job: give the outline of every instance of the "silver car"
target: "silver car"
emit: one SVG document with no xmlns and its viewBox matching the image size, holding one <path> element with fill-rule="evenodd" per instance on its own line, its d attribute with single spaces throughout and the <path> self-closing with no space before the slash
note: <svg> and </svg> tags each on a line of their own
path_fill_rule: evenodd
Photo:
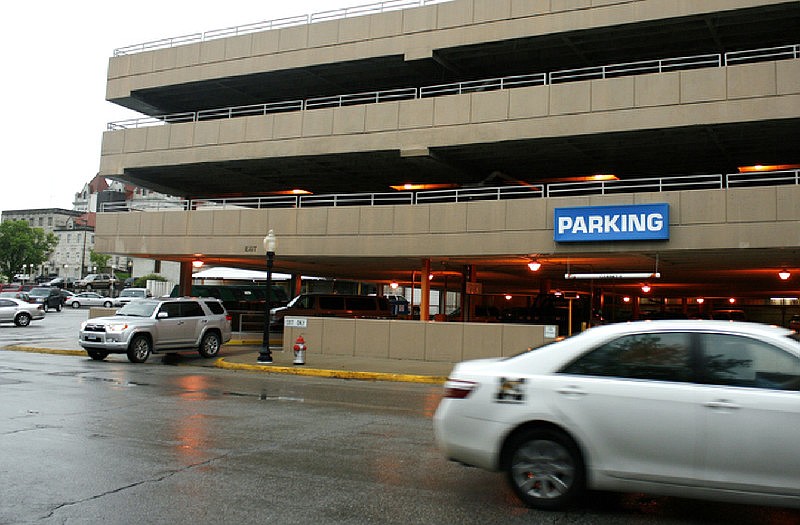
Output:
<svg viewBox="0 0 800 525">
<path fill-rule="evenodd" d="M 0 300 L 0 322 L 12 322 L 16 325 L 22 327 L 28 326 L 32 320 L 39 320 L 44 319 L 45 315 L 44 304 L 34 304 L 15 298 L 2 297 Z"/>
<path fill-rule="evenodd" d="M 79 343 L 93 360 L 102 360 L 112 353 L 124 353 L 132 363 L 144 363 L 151 353 L 174 352 L 187 349 L 197 350 L 201 356 L 208 358 L 217 356 L 223 344 L 231 340 L 231 317 L 219 300 L 208 298 L 165 298 L 161 299 L 140 299 L 131 302 L 120 309 L 112 316 L 89 319 L 81 324 L 79 335 Z"/>
</svg>

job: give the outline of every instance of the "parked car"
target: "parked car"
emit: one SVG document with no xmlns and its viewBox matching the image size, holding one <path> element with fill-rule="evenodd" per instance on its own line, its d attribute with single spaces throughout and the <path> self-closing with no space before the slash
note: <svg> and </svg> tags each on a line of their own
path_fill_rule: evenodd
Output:
<svg viewBox="0 0 800 525">
<path fill-rule="evenodd" d="M 22 285 L 19 283 L 9 283 L 1 284 L 0 282 L 0 291 L 22 291 Z"/>
<path fill-rule="evenodd" d="M 84 289 L 87 291 L 98 289 L 109 289 L 112 285 L 117 286 L 119 285 L 119 281 L 113 275 L 100 273 L 101 274 L 90 274 L 79 280 L 74 283 L 74 289 Z"/>
<path fill-rule="evenodd" d="M 114 304 L 116 306 L 123 306 L 131 301 L 131 300 L 139 298 L 147 298 L 152 297 L 152 293 L 148 289 L 144 288 L 125 288 L 120 292 L 119 296 L 115 299 Z"/>
<path fill-rule="evenodd" d="M 64 305 L 76 309 L 85 306 L 102 306 L 110 309 L 113 305 L 113 301 L 110 297 L 105 297 L 95 292 L 80 292 L 82 293 L 75 294 L 65 299 Z"/>
<path fill-rule="evenodd" d="M 3 297 L 0 300 L 0 322 L 13 322 L 16 326 L 25 327 L 29 325 L 32 320 L 37 320 L 44 319 L 45 315 L 44 306 L 41 304 L 34 304 L 26 302 L 20 299 Z"/>
<path fill-rule="evenodd" d="M 60 312 L 62 308 L 62 299 L 60 289 L 55 287 L 45 286 L 43 287 L 36 287 L 31 289 L 28 293 L 31 299 L 35 300 L 36 303 L 43 304 L 45 312 L 52 308 Z"/>
<path fill-rule="evenodd" d="M 164 298 L 160 299 L 144 299 L 133 301 L 118 310 L 114 316 L 89 319 L 81 324 L 79 335 L 79 343 L 93 360 L 102 360 L 112 353 L 125 353 L 130 361 L 136 363 L 145 362 L 151 353 L 172 352 L 188 349 L 195 349 L 204 357 L 209 358 L 217 356 L 222 345 L 231 339 L 231 318 L 220 301 L 216 299 L 180 298 Z"/>
<path fill-rule="evenodd" d="M 0 297 L 10 298 L 14 298 L 22 300 L 29 303 L 35 303 L 35 300 L 29 296 L 28 292 L 16 291 L 0 291 Z"/>
<path fill-rule="evenodd" d="M 733 309 L 722 309 L 712 311 L 711 316 L 712 319 L 717 320 L 746 321 L 747 319 L 746 315 L 743 310 Z"/>
<path fill-rule="evenodd" d="M 435 441 L 447 458 L 489 470 L 503 470 L 517 496 L 532 508 L 559 509 L 576 501 L 586 489 L 649 493 L 750 503 L 800 507 L 800 457 L 797 453 L 800 423 L 800 335 L 782 327 L 728 321 L 660 320 L 602 325 L 575 336 L 513 357 L 468 361 L 456 365 L 445 384 L 444 397 L 434 416 Z"/>
<path fill-rule="evenodd" d="M 62 300 L 62 305 L 65 304 L 67 298 L 68 298 L 75 295 L 75 293 L 71 291 L 61 288 L 60 291 L 61 296 Z"/>
<path fill-rule="evenodd" d="M 55 277 L 48 282 L 47 285 L 65 289 L 71 289 L 74 287 L 75 279 L 68 277 Z"/>
</svg>

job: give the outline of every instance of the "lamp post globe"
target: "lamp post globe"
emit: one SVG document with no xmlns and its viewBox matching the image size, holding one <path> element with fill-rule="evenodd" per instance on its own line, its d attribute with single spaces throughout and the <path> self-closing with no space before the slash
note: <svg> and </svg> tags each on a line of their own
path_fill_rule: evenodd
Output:
<svg viewBox="0 0 800 525">
<path fill-rule="evenodd" d="M 273 362 L 270 346 L 270 315 L 271 305 L 272 271 L 276 247 L 276 238 L 273 230 L 271 228 L 263 240 L 263 243 L 266 254 L 267 273 L 263 333 L 262 344 L 257 361 L 260 363 L 269 364 Z"/>
</svg>

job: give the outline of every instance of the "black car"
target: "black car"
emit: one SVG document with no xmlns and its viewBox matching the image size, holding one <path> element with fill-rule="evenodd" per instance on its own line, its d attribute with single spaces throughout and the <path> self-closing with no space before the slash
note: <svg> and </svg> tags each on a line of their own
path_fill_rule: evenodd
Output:
<svg viewBox="0 0 800 525">
<path fill-rule="evenodd" d="M 43 287 L 33 287 L 28 293 L 31 299 L 37 304 L 43 304 L 45 312 L 51 308 L 61 312 L 63 301 L 60 289 L 56 287 L 45 286 Z"/>
</svg>

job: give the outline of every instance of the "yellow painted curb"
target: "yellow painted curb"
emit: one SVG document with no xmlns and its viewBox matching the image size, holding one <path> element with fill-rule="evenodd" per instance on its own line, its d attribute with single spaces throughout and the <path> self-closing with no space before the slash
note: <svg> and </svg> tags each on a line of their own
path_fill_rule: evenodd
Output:
<svg viewBox="0 0 800 525">
<path fill-rule="evenodd" d="M 88 356 L 85 350 L 62 350 L 16 345 L 12 345 L 2 349 L 13 351 L 59 355 L 80 356 Z"/>
<path fill-rule="evenodd" d="M 215 363 L 215 367 L 233 370 L 244 370 L 307 376 L 378 381 L 410 382 L 434 384 L 442 384 L 446 381 L 446 377 L 392 373 L 370 372 L 308 368 L 302 367 L 285 367 L 285 366 L 232 363 L 226 361 L 220 357 Z"/>
</svg>

